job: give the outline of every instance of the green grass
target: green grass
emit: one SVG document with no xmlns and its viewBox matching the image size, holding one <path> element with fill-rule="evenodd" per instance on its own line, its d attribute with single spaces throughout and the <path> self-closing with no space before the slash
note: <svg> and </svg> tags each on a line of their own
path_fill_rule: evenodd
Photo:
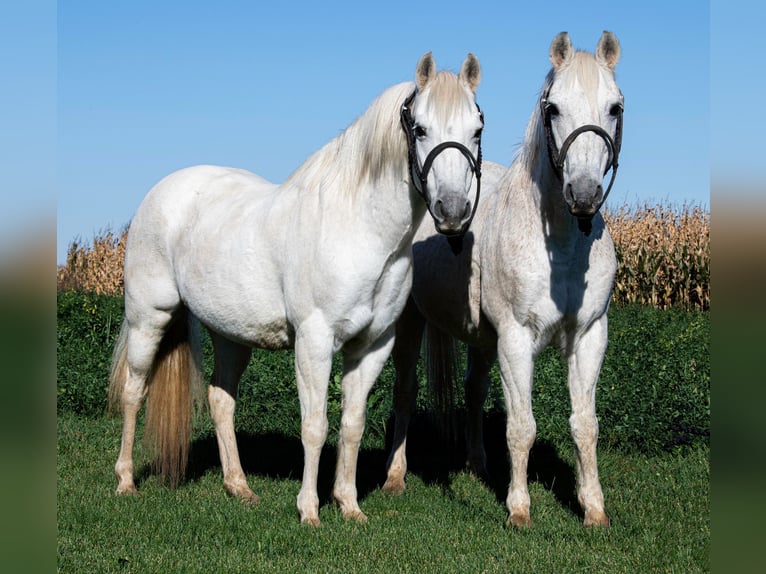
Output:
<svg viewBox="0 0 766 574">
<path fill-rule="evenodd" d="M 57 300 L 57 563 L 60 572 L 556 572 L 704 572 L 710 570 L 710 313 L 656 310 L 638 306 L 612 306 L 609 311 L 610 341 L 598 385 L 597 408 L 600 425 L 599 468 L 611 529 L 585 530 L 576 497 L 565 368 L 555 352 L 545 351 L 536 363 L 533 402 L 538 432 L 529 467 L 533 528 L 519 532 L 505 527 L 509 467 L 504 436 L 504 405 L 496 367 L 486 408 L 485 438 L 490 476 L 485 484 L 463 472 L 462 446 L 448 446 L 435 437 L 432 424 L 422 414 L 413 421 L 408 446 L 410 468 L 407 491 L 399 498 L 381 494 L 391 430 L 391 402 L 394 373 L 389 361 L 370 395 L 357 482 L 361 507 L 371 519 L 367 525 L 346 522 L 330 499 L 340 410 L 340 379 L 338 358 L 330 380 L 328 409 L 330 433 L 320 466 L 321 529 L 300 526 L 296 506 L 303 461 L 299 432 L 299 411 L 292 354 L 256 351 L 240 385 L 235 421 L 242 462 L 252 488 L 261 496 L 261 504 L 249 508 L 225 495 L 212 423 L 205 413 L 196 429 L 187 479 L 175 492 L 162 486 L 147 472 L 140 446 L 137 450 L 138 498 L 115 497 L 113 468 L 119 448 L 121 420 L 103 415 L 111 351 L 123 314 L 121 298 L 59 292 Z M 458 421 L 464 416 L 462 390 L 457 390 Z M 417 404 L 421 413 L 429 407 L 422 391 Z M 208 343 L 205 365 L 208 377 L 212 368 Z"/>
<path fill-rule="evenodd" d="M 194 441 L 189 479 L 174 491 L 161 486 L 138 465 L 139 497 L 115 497 L 113 467 L 119 446 L 120 420 L 63 413 L 57 419 L 57 479 L 58 569 L 62 572 L 640 572 L 708 572 L 710 547 L 709 448 L 705 445 L 655 456 L 602 450 L 599 459 L 603 489 L 612 525 L 608 530 L 584 529 L 574 494 L 571 449 L 541 444 L 532 451 L 530 482 L 534 527 L 521 531 L 505 527 L 504 489 L 507 484 L 507 465 L 494 449 L 492 425 L 488 429 L 491 478 L 488 485 L 475 479 L 448 460 L 440 462 L 434 446 L 415 442 L 413 449 L 429 449 L 433 456 L 422 459 L 408 478 L 408 488 L 400 498 L 383 495 L 378 488 L 385 477 L 385 450 L 368 448 L 361 453 L 359 473 L 360 504 L 371 520 L 365 525 L 345 521 L 329 499 L 334 461 L 333 448 L 326 449 L 320 470 L 321 527 L 315 530 L 299 524 L 295 502 L 300 485 L 302 461 L 299 440 L 280 434 L 244 435 L 243 461 L 251 485 L 262 498 L 260 505 L 246 506 L 225 495 L 214 440 L 205 432 Z"/>
</svg>

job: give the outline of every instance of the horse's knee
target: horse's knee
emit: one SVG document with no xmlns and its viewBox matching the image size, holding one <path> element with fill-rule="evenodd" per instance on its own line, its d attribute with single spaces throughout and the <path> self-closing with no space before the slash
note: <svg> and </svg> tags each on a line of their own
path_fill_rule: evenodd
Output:
<svg viewBox="0 0 766 574">
<path fill-rule="evenodd" d="M 571 432 L 574 442 L 578 445 L 585 445 L 596 440 L 598 436 L 599 430 L 598 420 L 595 415 L 589 414 L 583 414 L 577 415 L 573 414 L 569 420 Z"/>
<path fill-rule="evenodd" d="M 301 438 L 304 448 L 320 448 L 324 445 L 328 432 L 328 422 L 326 418 L 322 420 L 311 420 L 305 419 L 301 426 Z"/>
<path fill-rule="evenodd" d="M 536 435 L 536 424 L 533 417 L 531 417 L 526 420 L 518 421 L 513 421 L 509 418 L 506 430 L 506 438 L 509 446 L 514 450 L 530 450 L 534 442 Z"/>
</svg>

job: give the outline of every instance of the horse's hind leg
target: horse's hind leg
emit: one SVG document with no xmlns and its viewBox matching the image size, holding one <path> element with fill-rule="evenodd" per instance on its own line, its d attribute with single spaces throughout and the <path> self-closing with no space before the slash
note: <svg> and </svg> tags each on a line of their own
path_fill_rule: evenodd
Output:
<svg viewBox="0 0 766 574">
<path fill-rule="evenodd" d="M 467 416 L 466 434 L 467 454 L 467 463 L 469 470 L 477 477 L 487 477 L 486 462 L 486 455 L 483 438 L 483 407 L 487 397 L 490 382 L 489 373 L 496 357 L 496 352 L 492 350 L 485 350 L 469 346 L 467 354 L 467 368 L 464 381 Z"/>
<path fill-rule="evenodd" d="M 119 401 L 123 419 L 121 446 L 115 468 L 115 473 L 118 480 L 116 494 L 135 494 L 133 451 L 135 441 L 137 416 L 147 392 L 147 382 L 158 350 L 167 326 L 172 320 L 172 314 L 154 309 L 139 321 L 125 322 L 115 353 L 115 362 L 116 368 L 113 373 L 111 385 L 110 394 L 119 395 Z"/>
<path fill-rule="evenodd" d="M 584 512 L 584 526 L 609 526 L 609 520 L 604 510 L 604 501 L 598 473 L 597 454 L 598 423 L 595 408 L 596 385 L 607 343 L 607 316 L 603 315 L 580 339 L 575 350 L 568 356 L 568 381 L 572 410 L 570 425 L 575 447 L 576 458 L 578 499 Z"/>
<path fill-rule="evenodd" d="M 344 517 L 363 522 L 368 520 L 357 504 L 356 473 L 359 447 L 364 428 L 368 394 L 390 354 L 394 341 L 394 329 L 392 325 L 373 345 L 361 354 L 351 351 L 344 352 L 344 372 L 342 382 L 342 412 L 335 483 L 333 491 L 334 497 L 339 504 Z"/>
<path fill-rule="evenodd" d="M 413 301 L 409 299 L 403 313 L 397 322 L 395 343 L 391 354 L 396 372 L 393 402 L 395 418 L 394 438 L 387 465 L 387 479 L 381 490 L 389 494 L 400 494 L 406 489 L 405 477 L 407 469 L 406 442 L 409 423 L 415 410 L 418 390 L 417 367 L 425 323 Z"/>
<path fill-rule="evenodd" d="M 208 399 L 211 415 L 214 422 L 225 488 L 228 493 L 246 503 L 257 503 L 260 499 L 248 486 L 240 460 L 234 427 L 234 414 L 239 381 L 251 357 L 251 348 L 231 341 L 221 336 L 211 332 L 211 336 L 215 355 L 215 365 L 211 384 L 208 389 Z"/>
</svg>

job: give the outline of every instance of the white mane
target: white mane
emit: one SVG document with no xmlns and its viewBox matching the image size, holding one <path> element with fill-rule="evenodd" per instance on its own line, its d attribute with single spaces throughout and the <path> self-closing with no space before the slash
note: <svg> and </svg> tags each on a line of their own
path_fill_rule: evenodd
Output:
<svg viewBox="0 0 766 574">
<path fill-rule="evenodd" d="M 366 111 L 339 135 L 316 152 L 286 180 L 285 184 L 306 189 L 313 193 L 317 190 L 336 190 L 341 194 L 351 194 L 366 183 L 378 179 L 386 169 L 393 169 L 407 175 L 407 142 L 400 124 L 400 107 L 415 88 L 414 82 L 405 82 L 389 88 L 376 98 Z"/>
<path fill-rule="evenodd" d="M 407 177 L 408 153 L 406 137 L 400 123 L 400 110 L 402 105 L 415 89 L 415 82 L 405 82 L 390 87 L 375 99 L 365 112 L 339 135 L 315 153 L 286 180 L 285 184 L 305 189 L 310 192 L 334 190 L 344 196 L 353 195 L 356 190 L 368 183 L 380 179 L 388 169 Z M 454 114 L 460 105 L 474 105 L 466 98 L 457 76 L 453 72 L 439 71 L 426 88 L 430 91 L 427 107 L 440 123 L 446 124 L 450 120 L 444 114 Z"/>
</svg>

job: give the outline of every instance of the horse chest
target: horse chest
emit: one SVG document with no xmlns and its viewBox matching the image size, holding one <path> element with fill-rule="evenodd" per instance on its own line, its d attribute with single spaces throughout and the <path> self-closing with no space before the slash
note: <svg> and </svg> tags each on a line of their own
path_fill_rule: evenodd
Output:
<svg viewBox="0 0 766 574">
<path fill-rule="evenodd" d="M 610 273 L 608 269 L 585 258 L 569 257 L 551 258 L 546 251 L 545 256 L 531 259 L 532 250 L 526 250 L 527 257 L 513 257 L 503 260 L 501 265 L 486 265 L 482 279 L 482 309 L 500 331 L 510 321 L 525 328 L 532 339 L 544 347 L 556 334 L 576 325 L 589 323 L 594 315 L 602 313 L 610 294 L 610 290 L 599 286 L 609 282 Z M 516 254 L 526 252 L 517 249 Z M 603 275 L 607 281 L 599 280 Z M 503 289 L 497 289 L 497 285 L 502 285 Z"/>
<path fill-rule="evenodd" d="M 328 278 L 327 299 L 320 305 L 334 329 L 337 349 L 350 342 L 362 346 L 375 340 L 395 322 L 404 307 L 411 283 L 411 260 L 408 254 L 402 253 L 386 259 L 384 263 L 379 263 L 375 266 L 364 264 L 359 261 L 341 273 Z"/>
</svg>

